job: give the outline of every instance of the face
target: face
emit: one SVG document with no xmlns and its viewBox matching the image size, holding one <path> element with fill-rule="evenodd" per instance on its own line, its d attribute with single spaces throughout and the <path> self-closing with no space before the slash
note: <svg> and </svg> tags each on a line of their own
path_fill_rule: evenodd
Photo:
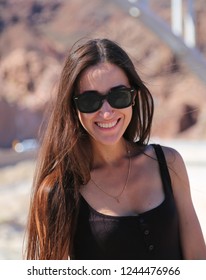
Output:
<svg viewBox="0 0 206 280">
<path fill-rule="evenodd" d="M 126 107 L 128 108 L 118 109 L 112 107 L 105 98 L 103 101 L 102 107 L 96 111 L 91 113 L 83 113 L 77 110 L 80 123 L 88 133 L 94 142 L 98 142 L 105 145 L 112 145 L 116 143 L 121 140 L 124 133 L 131 120 L 132 114 L 132 106 Z M 79 94 L 87 94 L 88 91 L 97 91 L 103 95 L 106 95 L 110 89 L 115 88 L 119 86 L 123 86 L 129 88 L 131 87 L 129 83 L 128 79 L 123 70 L 115 65 L 108 63 L 102 63 L 95 66 L 89 68 L 82 74 L 79 85 Z"/>
</svg>

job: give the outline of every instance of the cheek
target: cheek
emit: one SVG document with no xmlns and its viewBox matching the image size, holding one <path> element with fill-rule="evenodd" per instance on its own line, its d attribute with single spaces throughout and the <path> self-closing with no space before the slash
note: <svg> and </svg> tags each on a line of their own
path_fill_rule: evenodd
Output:
<svg viewBox="0 0 206 280">
<path fill-rule="evenodd" d="M 87 114 L 79 112 L 78 111 L 78 115 L 79 121 L 86 131 L 87 130 L 92 126 L 91 125 L 92 115 L 94 114 Z"/>
<path fill-rule="evenodd" d="M 132 107 L 127 108 L 124 110 L 126 110 L 125 113 L 126 118 L 128 123 L 130 123 L 130 120 L 131 122 L 133 112 Z"/>
</svg>

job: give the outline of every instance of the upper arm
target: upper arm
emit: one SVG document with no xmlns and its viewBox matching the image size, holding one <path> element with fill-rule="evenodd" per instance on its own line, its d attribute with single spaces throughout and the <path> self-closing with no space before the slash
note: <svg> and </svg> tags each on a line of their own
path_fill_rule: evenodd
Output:
<svg viewBox="0 0 206 280">
<path fill-rule="evenodd" d="M 178 213 L 180 230 L 180 233 L 184 259 L 206 259 L 206 248 L 205 243 L 201 229 L 194 207 L 192 200 L 190 189 L 189 181 L 187 171 L 183 160 L 180 154 L 176 150 L 169 148 L 163 147 L 166 159 L 168 165 L 171 178 L 173 192 Z"/>
</svg>

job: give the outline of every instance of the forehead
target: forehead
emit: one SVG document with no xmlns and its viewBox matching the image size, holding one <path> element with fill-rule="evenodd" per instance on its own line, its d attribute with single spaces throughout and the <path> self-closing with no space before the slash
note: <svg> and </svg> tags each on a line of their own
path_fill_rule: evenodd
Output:
<svg viewBox="0 0 206 280">
<path fill-rule="evenodd" d="M 79 87 L 80 93 L 87 90 L 97 90 L 101 92 L 104 92 L 115 86 L 122 85 L 129 86 L 129 82 L 127 77 L 123 70 L 117 66 L 113 64 L 107 63 L 100 63 L 100 64 L 93 66 L 90 67 L 83 72 L 80 78 L 79 85 Z"/>
</svg>

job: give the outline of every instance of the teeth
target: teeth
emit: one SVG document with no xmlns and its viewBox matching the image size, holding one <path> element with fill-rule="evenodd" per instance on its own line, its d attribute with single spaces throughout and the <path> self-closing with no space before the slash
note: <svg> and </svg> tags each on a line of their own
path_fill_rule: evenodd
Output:
<svg viewBox="0 0 206 280">
<path fill-rule="evenodd" d="M 117 123 L 117 121 L 113 121 L 115 122 L 107 123 L 97 123 L 98 126 L 102 128 L 110 128 L 114 127 Z"/>
</svg>

